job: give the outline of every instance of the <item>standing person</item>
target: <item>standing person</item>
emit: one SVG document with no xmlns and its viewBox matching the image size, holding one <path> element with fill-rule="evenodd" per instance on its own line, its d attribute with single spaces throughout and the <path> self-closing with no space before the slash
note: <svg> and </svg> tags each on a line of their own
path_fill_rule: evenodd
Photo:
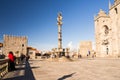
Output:
<svg viewBox="0 0 120 80">
<path fill-rule="evenodd" d="M 9 60 L 8 63 L 8 70 L 11 71 L 15 70 L 15 58 L 12 51 L 10 51 L 8 55 Z"/>
<path fill-rule="evenodd" d="M 28 61 L 30 57 L 29 55 L 26 55 L 26 61 Z"/>
<path fill-rule="evenodd" d="M 78 58 L 81 58 L 81 54 L 79 52 L 78 54 Z"/>
<path fill-rule="evenodd" d="M 21 63 L 24 63 L 25 55 L 22 53 L 20 57 L 21 61 Z"/>
<path fill-rule="evenodd" d="M 89 56 L 91 54 L 89 50 L 88 53 Z"/>
</svg>

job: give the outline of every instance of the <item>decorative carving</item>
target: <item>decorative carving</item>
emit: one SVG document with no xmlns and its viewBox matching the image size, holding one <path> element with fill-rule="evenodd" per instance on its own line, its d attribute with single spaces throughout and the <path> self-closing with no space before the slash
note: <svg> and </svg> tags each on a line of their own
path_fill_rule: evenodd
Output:
<svg viewBox="0 0 120 80">
<path fill-rule="evenodd" d="M 102 41 L 102 45 L 108 45 L 109 43 L 108 39 Z"/>
<path fill-rule="evenodd" d="M 63 18 L 61 13 L 58 13 L 57 21 L 58 29 L 58 49 L 60 49 L 61 51 L 62 47 L 62 20 Z"/>
<path fill-rule="evenodd" d="M 105 29 L 105 34 L 108 34 L 109 32 L 109 31 Z"/>
<path fill-rule="evenodd" d="M 104 34 L 105 32 L 106 36 L 109 32 L 109 30 L 107 26 L 105 26 Z"/>
<path fill-rule="evenodd" d="M 62 26 L 62 14 L 60 13 L 58 13 L 57 22 L 58 26 Z"/>
</svg>

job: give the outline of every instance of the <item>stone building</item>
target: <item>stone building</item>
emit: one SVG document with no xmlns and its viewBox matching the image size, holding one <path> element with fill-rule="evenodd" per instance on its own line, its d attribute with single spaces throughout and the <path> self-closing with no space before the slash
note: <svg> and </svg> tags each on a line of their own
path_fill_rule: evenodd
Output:
<svg viewBox="0 0 120 80">
<path fill-rule="evenodd" d="M 79 55 L 80 53 L 82 57 L 87 57 L 88 51 L 90 51 L 91 53 L 92 49 L 92 42 L 90 41 L 81 41 L 80 44 L 79 49 L 80 47 Z"/>
<path fill-rule="evenodd" d="M 114 0 L 114 2 L 111 6 L 111 3 L 109 3 L 109 11 L 107 15 L 103 10 L 100 10 L 97 16 L 95 16 L 94 20 L 95 26 L 95 30 L 96 46 L 96 53 L 97 57 L 120 57 L 120 0 Z"/>
<path fill-rule="evenodd" d="M 0 43 L 0 55 L 3 54 L 3 43 Z"/>
<path fill-rule="evenodd" d="M 8 35 L 4 35 L 3 49 L 3 53 L 7 56 L 10 50 L 11 51 L 12 51 L 16 57 L 18 57 L 23 53 L 25 56 L 27 52 L 27 49 L 28 41 L 27 37 L 21 36 L 14 36 Z"/>
<path fill-rule="evenodd" d="M 36 55 L 37 49 L 32 47 L 27 47 L 27 52 L 31 59 L 35 59 Z"/>
<path fill-rule="evenodd" d="M 51 53 L 57 56 L 57 57 L 64 56 L 69 56 L 70 49 L 68 48 L 63 48 L 62 51 L 62 55 L 59 54 L 59 49 L 57 48 L 53 48 L 51 52 L 53 52 Z"/>
</svg>

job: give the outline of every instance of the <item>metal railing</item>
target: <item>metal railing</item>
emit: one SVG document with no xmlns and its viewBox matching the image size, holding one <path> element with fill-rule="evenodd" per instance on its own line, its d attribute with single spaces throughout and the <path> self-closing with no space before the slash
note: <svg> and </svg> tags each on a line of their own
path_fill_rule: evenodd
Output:
<svg viewBox="0 0 120 80">
<path fill-rule="evenodd" d="M 8 73 L 8 59 L 0 59 L 0 80 L 1 80 L 3 76 L 7 73 Z"/>
</svg>

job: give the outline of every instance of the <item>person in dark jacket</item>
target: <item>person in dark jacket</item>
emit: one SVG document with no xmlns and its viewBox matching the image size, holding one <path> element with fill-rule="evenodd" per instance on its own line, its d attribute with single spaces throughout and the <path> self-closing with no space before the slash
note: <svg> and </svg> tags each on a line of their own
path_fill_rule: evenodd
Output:
<svg viewBox="0 0 120 80">
<path fill-rule="evenodd" d="M 8 71 L 12 71 L 15 70 L 15 56 L 14 56 L 12 51 L 10 51 L 8 55 L 8 60 L 9 58 L 8 65 Z"/>
</svg>

